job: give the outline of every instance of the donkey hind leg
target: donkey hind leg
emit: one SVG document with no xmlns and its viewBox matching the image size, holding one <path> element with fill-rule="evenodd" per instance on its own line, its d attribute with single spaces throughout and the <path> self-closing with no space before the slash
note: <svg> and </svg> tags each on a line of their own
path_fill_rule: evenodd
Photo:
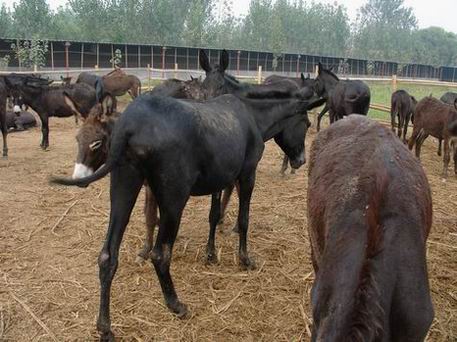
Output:
<svg viewBox="0 0 457 342">
<path fill-rule="evenodd" d="M 167 192 L 163 194 L 156 194 L 160 213 L 159 229 L 158 234 L 152 253 L 152 262 L 159 280 L 167 307 L 180 318 L 186 317 L 188 312 L 186 305 L 180 302 L 176 293 L 170 273 L 170 266 L 173 246 L 177 235 L 183 211 L 191 192 L 184 186 L 177 186 L 175 191 L 172 189 L 167 189 Z"/>
<path fill-rule="evenodd" d="M 285 153 L 283 159 L 283 160 L 280 172 L 281 175 L 284 176 L 289 164 L 289 159 L 287 155 Z"/>
<path fill-rule="evenodd" d="M 417 139 L 420 134 L 420 130 L 416 127 L 418 126 L 415 126 L 414 125 L 412 134 L 408 142 L 408 147 L 411 151 L 416 143 Z"/>
<path fill-rule="evenodd" d="M 153 239 L 155 227 L 159 221 L 157 204 L 154 196 L 150 187 L 147 184 L 145 187 L 145 200 L 144 213 L 146 221 L 146 236 L 143 247 L 138 254 L 137 263 L 141 263 L 151 257 L 151 253 L 153 246 Z"/>
<path fill-rule="evenodd" d="M 240 187 L 239 198 L 240 198 L 239 209 L 238 223 L 239 231 L 239 261 L 242 268 L 247 270 L 250 269 L 255 269 L 255 262 L 248 257 L 247 246 L 247 235 L 249 223 L 249 216 L 250 204 L 251 198 L 255 183 L 255 170 L 245 177 L 241 177 L 239 183 Z"/>
<path fill-rule="evenodd" d="M 429 135 L 424 132 L 421 132 L 419 136 L 417 137 L 416 141 L 415 152 L 416 156 L 420 161 L 421 148 L 424 142 L 428 136 Z"/>
<path fill-rule="evenodd" d="M 98 258 L 100 286 L 101 287 L 100 298 L 100 307 L 97 325 L 98 331 L 100 332 L 102 341 L 114 341 L 114 337 L 111 331 L 110 312 L 110 292 L 112 281 L 118 265 L 118 257 L 120 245 L 133 208 L 142 185 L 143 181 L 141 174 L 130 165 L 127 165 L 113 169 L 111 173 L 111 192 L 110 196 L 111 200 L 111 207 L 110 220 L 106 237 L 105 242 Z"/>
<path fill-rule="evenodd" d="M 439 142 L 437 154 L 439 155 L 437 156 L 442 156 L 442 139 L 438 139 L 439 141 L 437 142 Z"/>
<path fill-rule="evenodd" d="M 404 266 L 400 266 L 398 274 L 399 274 L 393 295 L 390 320 L 391 324 L 391 341 L 396 342 L 423 342 L 433 321 L 434 311 L 430 293 L 427 271 L 425 264 L 425 255 L 414 248 L 410 248 L 410 251 L 406 254 L 411 254 L 411 258 L 406 259 L 402 253 L 402 260 L 406 260 L 411 259 Z M 404 249 L 404 239 L 398 249 Z M 406 290 L 409 295 L 404 295 Z"/>
<path fill-rule="evenodd" d="M 218 260 L 217 259 L 216 251 L 215 246 L 215 234 L 218 221 L 219 222 L 221 211 L 221 192 L 212 194 L 211 201 L 211 207 L 209 217 L 210 230 L 209 235 L 206 252 L 207 254 L 207 263 L 212 264 L 216 264 Z"/>
<path fill-rule="evenodd" d="M 398 124 L 398 133 L 397 131 L 399 139 L 401 139 L 402 134 L 402 130 L 404 126 L 405 118 L 401 115 L 399 115 L 398 120 L 399 121 Z"/>
<path fill-rule="evenodd" d="M 407 141 L 407 132 L 410 119 L 410 114 L 408 114 L 405 118 L 404 122 L 403 133 L 403 141 L 406 145 Z"/>
<path fill-rule="evenodd" d="M 8 155 L 7 135 L 7 130 L 8 132 L 6 121 L 6 115 L 3 110 L 3 108 L 0 108 L 0 127 L 2 132 L 3 142 L 3 152 L 2 156 L 6 158 Z"/>
<path fill-rule="evenodd" d="M 220 219 L 218 224 L 223 224 L 227 207 L 230 201 L 231 195 L 232 195 L 235 184 L 233 184 L 223 190 L 223 195 L 222 202 L 221 206 Z"/>
<path fill-rule="evenodd" d="M 392 110 L 391 108 L 391 128 L 393 133 L 396 133 L 396 118 L 397 114 L 394 110 L 393 106 L 391 106 Z"/>
</svg>

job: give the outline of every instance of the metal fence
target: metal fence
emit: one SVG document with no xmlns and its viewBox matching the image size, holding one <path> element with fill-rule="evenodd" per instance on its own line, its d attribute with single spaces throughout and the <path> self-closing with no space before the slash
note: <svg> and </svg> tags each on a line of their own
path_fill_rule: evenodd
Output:
<svg viewBox="0 0 457 342">
<path fill-rule="evenodd" d="M 261 66 L 265 74 L 277 73 L 289 76 L 297 76 L 301 73 L 314 73 L 316 64 L 320 62 L 327 68 L 333 67 L 335 72 L 344 77 L 390 77 L 395 74 L 403 78 L 411 78 L 457 82 L 456 67 L 436 67 L 428 65 L 412 64 L 403 64 L 387 61 L 382 61 L 286 53 L 279 55 L 267 52 L 236 50 L 228 50 L 230 57 L 229 71 L 237 75 L 255 75 Z M 170 70 L 178 69 L 180 73 L 187 71 L 198 74 L 200 70 L 198 61 L 199 55 L 199 48 L 171 46 L 125 44 L 66 41 L 49 41 L 49 48 L 44 69 L 48 71 L 58 70 L 79 71 L 85 69 L 94 69 L 112 68 L 111 60 L 116 50 L 120 50 L 122 54 L 122 67 L 136 69 L 151 69 L 161 77 L 166 77 Z M 0 39 L 0 58 L 6 55 L 13 57 L 14 53 L 11 49 L 11 44 L 18 41 L 14 39 Z M 6 71 L 25 71 L 19 60 L 12 59 Z M 220 50 L 214 49 L 205 49 L 211 62 L 217 63 L 220 55 Z"/>
</svg>

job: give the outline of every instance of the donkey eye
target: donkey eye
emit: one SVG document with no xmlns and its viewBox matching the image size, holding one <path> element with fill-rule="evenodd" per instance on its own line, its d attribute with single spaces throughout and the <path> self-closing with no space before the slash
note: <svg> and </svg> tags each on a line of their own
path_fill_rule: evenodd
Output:
<svg viewBox="0 0 457 342">
<path fill-rule="evenodd" d="M 101 147 L 102 143 L 102 140 L 98 140 L 96 141 L 95 141 L 89 145 L 90 150 L 94 151 L 95 150 Z"/>
</svg>

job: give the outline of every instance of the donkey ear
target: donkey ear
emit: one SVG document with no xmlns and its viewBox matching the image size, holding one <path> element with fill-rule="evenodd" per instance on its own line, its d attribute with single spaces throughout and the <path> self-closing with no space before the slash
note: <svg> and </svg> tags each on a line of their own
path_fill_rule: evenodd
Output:
<svg viewBox="0 0 457 342">
<path fill-rule="evenodd" d="M 194 81 L 195 79 L 191 74 L 190 77 L 191 81 Z"/>
<path fill-rule="evenodd" d="M 210 63 L 208 57 L 203 49 L 200 49 L 199 52 L 199 62 L 202 69 L 207 73 L 211 71 L 211 68 Z"/>
<path fill-rule="evenodd" d="M 318 75 L 319 73 L 320 75 L 323 70 L 323 66 L 320 61 L 318 64 Z"/>
<path fill-rule="evenodd" d="M 305 77 L 302 71 L 301 76 L 301 80 L 304 81 L 305 81 Z"/>
<path fill-rule="evenodd" d="M 219 65 L 221 69 L 221 71 L 225 71 L 228 68 L 229 64 L 229 56 L 228 52 L 224 49 L 224 51 L 223 49 L 220 56 L 220 60 Z"/>
</svg>

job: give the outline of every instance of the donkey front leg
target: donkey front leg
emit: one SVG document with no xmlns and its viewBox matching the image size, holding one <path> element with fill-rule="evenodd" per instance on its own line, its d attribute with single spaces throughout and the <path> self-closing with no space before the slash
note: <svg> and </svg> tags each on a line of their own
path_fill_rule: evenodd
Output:
<svg viewBox="0 0 457 342">
<path fill-rule="evenodd" d="M 3 108 L 0 108 L 0 126 L 2 134 L 3 140 L 3 157 L 7 158 L 8 154 L 7 135 L 7 130 L 8 132 L 6 121 L 6 114 L 3 110 Z"/>
<path fill-rule="evenodd" d="M 49 146 L 49 119 L 47 114 L 42 114 L 44 115 L 40 115 L 42 126 L 41 131 L 42 129 L 42 139 L 40 145 L 43 150 L 46 150 Z"/>
<path fill-rule="evenodd" d="M 115 168 L 111 173 L 111 188 L 110 186 L 111 207 L 110 220 L 105 241 L 98 260 L 100 285 L 101 289 L 100 296 L 100 304 L 99 315 L 97 323 L 97 328 L 100 333 L 100 341 L 114 341 L 114 336 L 111 331 L 110 310 L 110 293 L 112 281 L 117 269 L 118 263 L 119 248 L 134 205 L 143 182 L 142 176 L 130 164 L 119 168 Z"/>
<path fill-rule="evenodd" d="M 217 259 L 216 251 L 215 246 L 215 236 L 216 228 L 220 218 L 221 212 L 221 192 L 212 194 L 211 201 L 211 206 L 209 218 L 210 229 L 206 253 L 207 251 L 207 263 L 212 264 L 216 264 L 218 260 Z"/>
</svg>

